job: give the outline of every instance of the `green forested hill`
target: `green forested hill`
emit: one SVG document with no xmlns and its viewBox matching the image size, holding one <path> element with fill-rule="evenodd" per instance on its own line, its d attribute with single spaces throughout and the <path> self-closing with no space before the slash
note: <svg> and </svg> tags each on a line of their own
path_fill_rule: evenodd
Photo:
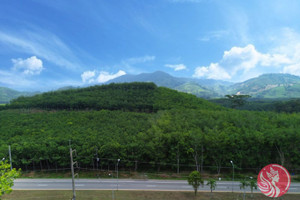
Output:
<svg viewBox="0 0 300 200">
<path fill-rule="evenodd" d="M 8 88 L 2 87 L 0 87 L 0 104 L 3 103 L 7 103 L 12 99 L 16 98 L 21 95 L 23 95 L 19 92 Z"/>
<path fill-rule="evenodd" d="M 225 95 L 224 91 L 227 86 L 232 84 L 232 83 L 224 81 L 209 79 L 200 79 L 186 78 L 174 77 L 167 73 L 161 71 L 157 71 L 152 73 L 144 73 L 136 75 L 132 75 L 128 74 L 118 77 L 107 82 L 108 83 L 118 83 L 141 82 L 152 82 L 159 86 L 168 87 L 166 88 L 174 89 L 181 92 L 185 92 L 191 94 L 193 94 L 199 97 L 209 99 L 219 97 Z"/>
<path fill-rule="evenodd" d="M 135 83 L 131 84 L 116 84 L 49 93 L 16 100 L 4 110 L 0 111 L 0 157 L 7 157 L 8 145 L 11 145 L 14 166 L 24 169 L 51 169 L 69 167 L 69 139 L 73 148 L 78 152 L 76 159 L 81 167 L 93 169 L 99 156 L 99 166 L 104 169 L 114 169 L 117 159 L 121 159 L 120 166 L 124 170 L 175 170 L 186 170 L 203 169 L 209 172 L 221 173 L 231 168 L 230 160 L 233 160 L 238 170 L 244 169 L 258 171 L 262 167 L 271 163 L 279 163 L 290 169 L 296 169 L 300 167 L 300 115 L 268 112 L 255 112 L 224 109 L 194 96 L 164 88 L 157 87 L 150 83 Z"/>
<path fill-rule="evenodd" d="M 81 109 L 93 109 L 98 110 L 102 109 L 130 111 L 147 112 L 155 112 L 160 110 L 183 107 L 184 108 L 220 109 L 220 107 L 192 95 L 179 92 L 167 88 L 159 87 L 152 83 L 130 83 L 116 84 L 112 84 L 99 86 L 92 86 L 87 88 L 83 88 L 49 92 L 29 97 L 20 97 L 12 101 L 7 107 L 10 108 L 27 108 L 50 109 L 64 109 L 68 110 Z"/>
<path fill-rule="evenodd" d="M 20 96 L 30 96 L 35 94 L 39 92 L 22 92 L 18 91 L 8 88 L 4 87 L 0 87 L 0 104 L 5 104 L 10 102 L 11 100 L 16 98 Z"/>
<path fill-rule="evenodd" d="M 175 89 L 178 91 L 184 92 L 186 93 L 193 94 L 199 97 L 205 98 L 207 99 L 220 96 L 220 95 L 213 91 L 203 87 L 196 83 L 192 82 L 188 82 L 174 88 Z"/>
<path fill-rule="evenodd" d="M 266 98 L 270 99 L 283 98 L 300 98 L 300 77 L 288 74 L 265 74 L 255 78 L 253 78 L 241 83 L 233 84 L 228 91 L 229 94 L 237 94 L 237 93 L 250 95 L 256 98 Z"/>
</svg>

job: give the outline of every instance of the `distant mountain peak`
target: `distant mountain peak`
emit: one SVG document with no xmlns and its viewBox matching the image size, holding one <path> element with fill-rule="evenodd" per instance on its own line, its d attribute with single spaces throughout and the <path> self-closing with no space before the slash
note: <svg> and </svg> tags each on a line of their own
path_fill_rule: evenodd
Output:
<svg viewBox="0 0 300 200">
<path fill-rule="evenodd" d="M 259 98 L 300 98 L 300 77 L 295 75 L 279 73 L 271 73 L 269 74 L 264 74 L 241 83 L 234 84 L 231 89 L 231 93 L 236 93 L 247 94 Z"/>
<path fill-rule="evenodd" d="M 152 73 L 148 73 L 150 74 L 155 75 L 160 75 L 171 76 L 171 75 L 163 71 L 156 71 Z"/>
<path fill-rule="evenodd" d="M 211 80 L 201 79 L 185 78 L 175 77 L 163 71 L 158 70 L 152 73 L 143 73 L 136 75 L 124 75 L 109 81 L 105 84 L 113 83 L 136 82 L 152 82 L 159 86 L 167 87 L 173 89 L 180 91 L 197 95 L 199 97 L 208 98 L 219 97 L 217 90 L 218 91 L 223 91 L 225 87 L 232 84 L 227 83 L 229 82 L 215 80 L 209 79 Z"/>
</svg>

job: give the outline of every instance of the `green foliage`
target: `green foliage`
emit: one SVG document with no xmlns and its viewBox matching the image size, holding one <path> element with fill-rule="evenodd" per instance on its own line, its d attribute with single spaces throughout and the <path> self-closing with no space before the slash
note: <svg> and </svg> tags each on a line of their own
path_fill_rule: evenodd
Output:
<svg viewBox="0 0 300 200">
<path fill-rule="evenodd" d="M 28 98 L 23 97 L 11 103 L 11 108 L 20 106 L 20 109 L 7 109 L 0 111 L 0 156 L 4 157 L 7 152 L 7 145 L 11 144 L 14 165 L 26 169 L 43 169 L 65 167 L 69 167 L 69 140 L 72 140 L 72 148 L 77 150 L 78 154 L 76 160 L 84 167 L 96 167 L 95 154 L 100 158 L 99 166 L 110 168 L 114 165 L 114 159 L 120 158 L 124 168 L 132 170 L 144 169 L 160 171 L 164 169 L 180 171 L 180 166 L 194 167 L 200 171 L 203 166 L 214 166 L 215 173 L 220 174 L 222 169 L 231 166 L 228 161 L 235 160 L 236 167 L 243 168 L 259 168 L 271 163 L 283 163 L 288 168 L 300 168 L 299 144 L 300 140 L 300 114 L 295 113 L 253 112 L 222 108 L 195 96 L 156 86 L 150 83 L 134 83 L 132 84 L 116 84 L 48 93 Z M 88 102 L 85 109 L 75 109 L 78 102 Z M 43 101 L 55 103 L 48 106 L 62 109 L 40 109 L 47 104 Z M 65 106 L 57 106 L 65 99 L 70 99 L 65 101 Z"/>
<path fill-rule="evenodd" d="M 222 109 L 215 105 L 203 100 L 199 99 L 193 95 L 185 94 L 166 88 L 158 88 L 154 83 L 124 83 L 122 84 L 113 84 L 98 86 L 93 86 L 86 88 L 63 90 L 40 94 L 30 97 L 20 97 L 14 100 L 8 105 L 5 107 L 14 109 L 19 108 L 53 110 L 99 110 L 103 109 L 110 110 L 118 110 L 136 112 L 156 112 L 157 110 L 161 110 L 175 108 L 194 108 L 217 109 Z"/>
<path fill-rule="evenodd" d="M 0 104 L 5 103 L 5 104 L 10 102 L 11 100 L 16 98 L 20 96 L 27 96 L 32 95 L 35 93 L 25 92 L 21 92 L 7 88 L 3 87 L 0 87 Z"/>
<path fill-rule="evenodd" d="M 244 191 L 243 199 L 244 198 L 245 200 L 246 188 L 249 187 L 251 188 L 251 195 L 253 198 L 253 189 L 257 189 L 257 181 L 251 177 L 243 177 L 245 178 L 241 180 L 240 183 L 240 189 L 243 189 Z"/>
<path fill-rule="evenodd" d="M 157 87 L 151 83 L 134 83 L 130 84 L 114 84 L 99 86 L 94 86 L 86 88 L 63 90 L 40 94 L 30 97 L 20 97 L 12 101 L 8 106 L 10 108 L 33 108 L 51 110 L 79 110 L 90 109 L 99 110 L 103 109 L 114 110 L 135 111 L 152 112 L 154 99 L 153 98 L 154 92 Z"/>
<path fill-rule="evenodd" d="M 232 108 L 234 108 L 242 106 L 245 104 L 247 99 L 251 97 L 252 96 L 246 95 L 225 95 L 225 96 L 229 101 Z"/>
<path fill-rule="evenodd" d="M 257 181 L 251 177 L 250 176 L 249 185 L 249 186 L 251 190 L 251 195 L 253 198 L 253 190 L 256 189 L 257 189 Z"/>
<path fill-rule="evenodd" d="M 209 185 L 211 192 L 211 194 L 214 189 L 215 191 L 216 186 L 216 180 L 211 178 L 207 180 L 207 185 Z"/>
<path fill-rule="evenodd" d="M 258 111 L 269 111 L 278 112 L 293 113 L 300 112 L 300 99 L 249 99 L 246 103 L 240 106 L 236 107 L 233 108 L 241 110 Z M 223 98 L 222 99 L 218 99 L 210 100 L 212 102 L 220 105 L 226 107 L 231 108 L 233 107 L 231 101 L 230 101 L 226 98 L 227 99 Z"/>
<path fill-rule="evenodd" d="M 243 189 L 244 190 L 250 185 L 248 180 L 244 179 L 240 181 L 240 189 Z"/>
<path fill-rule="evenodd" d="M 99 111 L 70 111 L 8 110 L 0 111 L 0 153 L 3 157 L 7 150 L 7 145 L 12 143 L 13 159 L 16 165 L 23 168 L 43 165 L 46 169 L 48 164 L 52 166 L 69 166 L 68 149 L 69 140 L 72 140 L 72 146 L 80 152 L 77 158 L 80 163 L 85 166 L 91 166 L 96 147 L 100 158 L 120 158 L 124 160 L 154 163 L 153 168 L 159 169 L 160 166 L 155 164 L 163 161 L 167 163 L 176 163 L 179 157 L 180 164 L 189 165 L 195 164 L 194 154 L 201 160 L 202 145 L 204 149 L 203 157 L 204 165 L 223 167 L 230 167 L 228 160 L 234 159 L 239 161 L 236 165 L 242 168 L 253 168 L 262 167 L 267 163 L 280 162 L 281 158 L 278 149 L 283 153 L 286 164 L 290 167 L 296 168 L 300 166 L 299 148 L 300 134 L 300 114 L 281 114 L 233 110 L 223 111 L 215 111 L 192 109 L 174 109 L 148 113 L 141 113 L 103 110 Z M 134 164 L 128 163 L 128 168 Z M 101 163 L 107 165 L 106 160 Z M 188 151 L 193 148 L 193 152 Z"/>
<path fill-rule="evenodd" d="M 281 98 L 300 98 L 300 78 L 297 76 L 286 74 L 265 74 L 256 78 L 250 79 L 244 82 L 235 84 L 231 86 L 228 92 L 236 94 L 238 92 L 242 94 L 248 94 L 256 98 L 274 98 L 272 99 Z"/>
<path fill-rule="evenodd" d="M 198 84 L 193 82 L 188 82 L 174 88 L 175 89 L 182 92 L 186 92 L 187 93 L 196 95 L 196 96 L 208 99 L 211 98 L 219 97 L 221 95 L 219 95 L 215 92 L 212 91 L 214 90 L 210 90 L 206 88 L 205 88 Z"/>
<path fill-rule="evenodd" d="M 10 165 L 5 162 L 1 161 L 0 164 L 0 197 L 6 193 L 8 194 L 12 192 L 12 188 L 11 188 L 14 184 L 14 180 L 20 175 L 20 171 L 18 171 L 15 169 L 10 170 Z"/>
<path fill-rule="evenodd" d="M 195 196 L 197 195 L 197 191 L 199 187 L 199 186 L 204 184 L 204 182 L 201 176 L 200 172 L 196 171 L 194 171 L 190 173 L 188 177 L 188 181 L 187 179 L 189 185 L 192 185 L 193 189 L 194 187 Z"/>
</svg>

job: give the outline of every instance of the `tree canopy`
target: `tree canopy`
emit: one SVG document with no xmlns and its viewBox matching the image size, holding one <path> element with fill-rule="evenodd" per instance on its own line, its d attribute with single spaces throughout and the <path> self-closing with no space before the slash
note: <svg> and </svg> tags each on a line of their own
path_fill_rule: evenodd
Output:
<svg viewBox="0 0 300 200">
<path fill-rule="evenodd" d="M 10 168 L 10 164 L 9 164 L 6 162 L 0 161 L 0 198 L 1 200 L 1 196 L 5 194 L 5 193 L 8 194 L 12 192 L 12 188 L 11 188 L 14 184 L 14 180 L 20 175 L 20 171 L 17 171 L 15 168 L 11 170 Z"/>
<path fill-rule="evenodd" d="M 73 148 L 78 152 L 77 160 L 81 167 L 95 167 L 97 163 L 102 168 L 111 169 L 114 165 L 116 159 L 122 159 L 120 166 L 132 170 L 146 169 L 159 171 L 164 169 L 173 170 L 202 170 L 206 166 L 214 166 L 208 169 L 219 174 L 224 169 L 231 166 L 229 160 L 235 160 L 235 165 L 239 168 L 258 169 L 270 163 L 277 163 L 282 164 L 287 168 L 296 169 L 300 167 L 300 145 L 300 114 L 294 113 L 284 113 L 249 111 L 222 108 L 195 96 L 182 93 L 165 88 L 158 87 L 150 83 L 136 83 L 132 84 L 114 84 L 106 86 L 95 86 L 84 89 L 74 89 L 66 91 L 53 92 L 31 97 L 23 97 L 14 101 L 0 112 L 0 156 L 5 157 L 7 153 L 7 146 L 11 145 L 14 166 L 20 167 L 25 170 L 38 169 L 51 169 L 69 166 L 69 139 Z M 86 102 L 85 107 L 78 108 L 79 102 Z M 100 160 L 96 160 L 96 153 Z"/>
<path fill-rule="evenodd" d="M 194 190 L 195 194 L 195 196 L 197 195 L 197 191 L 199 187 L 199 186 L 204 184 L 204 180 L 203 180 L 199 171 L 194 171 L 190 173 L 188 177 L 188 184 L 192 186 Z"/>
</svg>

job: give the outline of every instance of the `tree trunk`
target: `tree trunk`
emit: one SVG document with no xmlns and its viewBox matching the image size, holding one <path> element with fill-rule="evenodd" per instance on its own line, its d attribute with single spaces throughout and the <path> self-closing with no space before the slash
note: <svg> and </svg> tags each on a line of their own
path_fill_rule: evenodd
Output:
<svg viewBox="0 0 300 200">
<path fill-rule="evenodd" d="M 203 165 L 204 159 L 203 155 L 204 151 L 204 147 L 202 143 L 201 148 L 201 175 L 203 172 Z"/>
<path fill-rule="evenodd" d="M 41 171 L 43 170 L 42 163 L 41 159 L 40 161 L 40 165 Z"/>
<path fill-rule="evenodd" d="M 138 167 L 137 162 L 139 161 L 135 160 L 135 171 L 137 171 Z"/>
<path fill-rule="evenodd" d="M 50 167 L 48 159 L 46 159 L 46 162 L 48 170 L 50 170 Z"/>
<path fill-rule="evenodd" d="M 198 156 L 197 152 L 194 153 L 194 158 L 196 166 L 196 170 L 199 171 L 199 167 Z"/>
<path fill-rule="evenodd" d="M 195 161 L 196 169 L 199 173 L 200 168 L 199 170 L 199 167 L 198 154 L 196 146 L 194 148 L 193 156 Z"/>
<path fill-rule="evenodd" d="M 217 175 L 219 176 L 220 175 L 221 167 L 221 161 L 217 159 L 215 159 L 215 162 L 217 170 Z"/>
<path fill-rule="evenodd" d="M 34 172 L 35 170 L 35 166 L 34 161 L 32 161 L 33 167 Z"/>
<path fill-rule="evenodd" d="M 157 170 L 157 172 L 160 172 L 160 167 L 161 167 L 160 163 L 158 163 Z"/>
<path fill-rule="evenodd" d="M 177 151 L 177 173 L 178 175 L 180 171 L 179 167 L 180 169 L 179 162 L 180 164 L 180 159 L 179 148 Z"/>
<path fill-rule="evenodd" d="M 94 158 L 92 158 L 93 170 L 95 170 L 95 162 Z"/>
<path fill-rule="evenodd" d="M 275 146 L 279 154 L 281 165 L 284 166 L 285 158 L 284 153 L 281 149 L 281 147 L 277 148 L 279 147 L 276 145 Z"/>
</svg>

